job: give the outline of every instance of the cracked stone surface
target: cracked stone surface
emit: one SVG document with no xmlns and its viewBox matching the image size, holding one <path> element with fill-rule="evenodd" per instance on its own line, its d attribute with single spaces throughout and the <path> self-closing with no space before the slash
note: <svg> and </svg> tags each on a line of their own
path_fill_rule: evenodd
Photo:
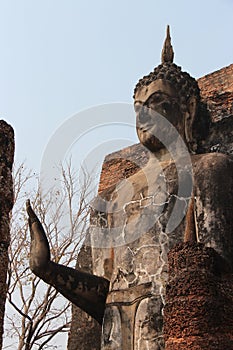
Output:
<svg viewBox="0 0 233 350">
<path fill-rule="evenodd" d="M 177 172 L 174 162 L 163 162 L 163 177 L 160 172 L 154 171 L 153 167 L 139 172 L 132 176 L 121 186 L 117 186 L 117 196 L 115 192 L 109 195 L 112 199 L 110 213 L 103 221 L 103 213 L 94 215 L 92 223 L 93 227 L 104 222 L 108 225 L 103 232 L 102 243 L 98 234 L 98 243 L 104 245 L 108 240 L 111 248 L 99 249 L 95 247 L 92 251 L 94 273 L 109 278 L 111 283 L 110 290 L 107 300 L 107 315 L 104 319 L 103 329 L 104 333 L 101 349 L 115 349 L 118 344 L 123 344 L 121 349 L 164 349 L 163 329 L 163 310 L 165 303 L 165 289 L 168 276 L 167 265 L 167 255 L 170 249 L 183 240 L 185 225 L 185 217 L 175 230 L 170 233 L 166 233 L 166 225 L 174 207 L 175 199 L 181 202 L 180 210 L 185 212 L 189 201 L 188 197 L 177 198 Z M 220 179 L 224 176 L 229 188 L 233 188 L 232 180 L 233 162 L 226 154 L 209 154 L 192 156 L 196 215 L 199 235 L 198 240 L 213 248 L 232 265 L 233 249 L 231 216 L 233 199 L 233 192 L 223 193 Z M 127 202 L 127 195 L 133 185 L 135 189 L 131 201 Z M 112 238 L 111 235 L 112 227 L 116 229 Z M 118 247 L 117 242 L 125 242 Z M 112 265 L 110 269 L 106 269 L 108 265 Z M 124 318 L 128 321 L 124 323 Z M 124 327 L 120 327 L 119 322 Z M 224 240 L 222 236 L 224 231 Z"/>
</svg>

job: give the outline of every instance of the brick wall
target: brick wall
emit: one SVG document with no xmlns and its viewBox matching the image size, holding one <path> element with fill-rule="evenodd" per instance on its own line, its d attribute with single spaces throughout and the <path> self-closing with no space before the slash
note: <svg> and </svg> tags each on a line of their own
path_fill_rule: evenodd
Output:
<svg viewBox="0 0 233 350">
<path fill-rule="evenodd" d="M 230 65 L 210 74 L 198 79 L 198 84 L 201 90 L 201 95 L 203 100 L 207 102 L 207 107 L 213 121 L 216 121 L 220 119 L 227 118 L 233 115 L 233 64 Z"/>
<path fill-rule="evenodd" d="M 213 92 L 217 91 L 220 93 L 225 93 L 226 91 L 233 92 L 233 64 L 230 65 L 214 72 L 206 75 L 198 79 L 198 84 L 201 90 L 202 94 L 203 97 L 207 98 L 213 94 Z"/>
<path fill-rule="evenodd" d="M 98 192 L 100 193 L 109 188 L 115 185 L 118 181 L 126 178 L 132 175 L 139 170 L 139 168 L 146 164 L 148 157 L 148 153 L 147 149 L 140 144 L 135 145 L 131 146 L 119 151 L 106 156 L 103 164 L 100 179 Z"/>
</svg>

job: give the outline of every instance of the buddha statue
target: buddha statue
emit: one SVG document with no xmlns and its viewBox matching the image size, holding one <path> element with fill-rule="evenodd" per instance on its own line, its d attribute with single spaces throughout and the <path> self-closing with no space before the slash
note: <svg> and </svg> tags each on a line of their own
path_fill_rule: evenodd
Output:
<svg viewBox="0 0 233 350">
<path fill-rule="evenodd" d="M 96 211 L 90 226 L 90 237 L 92 244 L 92 254 L 94 269 L 93 275 L 54 263 L 50 260 L 49 245 L 42 226 L 28 200 L 27 209 L 32 240 L 31 244 L 30 265 L 32 271 L 46 282 L 52 285 L 67 298 L 97 320 L 102 326 L 102 350 L 155 350 L 164 349 L 163 328 L 163 313 L 167 276 L 167 253 L 177 243 L 190 240 L 200 242 L 215 249 L 232 268 L 233 262 L 233 233 L 232 214 L 233 192 L 233 163 L 231 157 L 220 153 L 199 154 L 198 139 L 199 132 L 194 127 L 202 116 L 200 110 L 200 93 L 197 82 L 187 73 L 183 72 L 173 61 L 174 55 L 168 26 L 167 34 L 162 53 L 162 62 L 153 72 L 139 80 L 134 92 L 134 102 L 137 133 L 140 141 L 150 152 L 149 162 L 136 173 L 117 185 L 107 200 L 98 207 L 98 199 L 94 206 Z"/>
</svg>

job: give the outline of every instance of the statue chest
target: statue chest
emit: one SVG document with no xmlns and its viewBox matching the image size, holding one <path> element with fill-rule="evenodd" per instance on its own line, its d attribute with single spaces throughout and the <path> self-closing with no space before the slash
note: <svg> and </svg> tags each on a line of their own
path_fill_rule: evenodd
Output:
<svg viewBox="0 0 233 350">
<path fill-rule="evenodd" d="M 197 229 L 197 239 L 205 244 L 214 248 L 229 261 L 232 260 L 232 237 L 233 233 L 232 216 L 233 191 L 232 182 L 232 163 L 226 162 L 224 157 L 220 155 L 195 156 L 193 166 L 193 181 L 190 192 L 188 187 L 190 178 L 184 171 L 182 175 L 183 192 L 179 193 L 179 181 L 176 170 L 172 164 L 162 171 L 153 172 L 152 169 L 146 173 L 139 172 L 128 181 L 119 185 L 113 193 L 105 211 L 105 226 L 99 231 L 98 242 L 99 246 L 93 249 L 93 263 L 96 274 L 104 276 L 110 280 L 110 288 L 106 303 L 106 308 L 103 326 L 102 349 L 107 350 L 119 349 L 128 350 L 164 349 L 164 344 L 162 331 L 163 313 L 167 275 L 167 253 L 175 244 L 183 241 L 186 222 L 185 217 L 190 197 L 195 196 L 195 214 Z M 220 181 L 220 176 L 223 172 L 227 180 L 224 184 Z M 229 190 L 224 190 L 226 183 Z"/>
</svg>

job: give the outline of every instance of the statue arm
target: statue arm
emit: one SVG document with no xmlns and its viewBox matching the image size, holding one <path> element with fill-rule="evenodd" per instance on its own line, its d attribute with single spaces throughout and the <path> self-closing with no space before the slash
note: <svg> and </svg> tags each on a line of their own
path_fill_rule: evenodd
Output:
<svg viewBox="0 0 233 350">
<path fill-rule="evenodd" d="M 203 155 L 197 155 L 193 157 L 198 160 L 194 164 L 194 171 L 195 179 L 194 183 L 196 202 L 195 206 L 197 222 L 197 236 L 199 241 L 215 249 L 230 265 L 233 269 L 233 222 L 232 218 L 233 206 L 233 157 L 220 153 L 210 153 Z"/>
<path fill-rule="evenodd" d="M 105 308 L 105 302 L 109 288 L 109 281 L 104 278 L 86 273 L 52 262 L 50 258 L 50 253 L 49 244 L 43 228 L 33 209 L 31 207 L 30 202 L 28 199 L 26 206 L 29 219 L 29 225 L 31 237 L 30 258 L 30 267 L 33 273 L 39 277 L 45 282 L 51 285 L 64 296 L 73 303 L 94 318 L 95 318 L 101 325 Z"/>
</svg>

